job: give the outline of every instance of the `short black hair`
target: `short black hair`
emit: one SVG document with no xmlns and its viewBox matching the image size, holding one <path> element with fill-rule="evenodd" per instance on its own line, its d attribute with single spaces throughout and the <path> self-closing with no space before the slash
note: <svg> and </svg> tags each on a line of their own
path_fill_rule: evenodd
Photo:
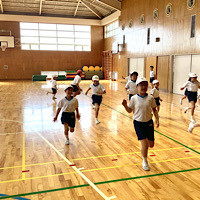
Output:
<svg viewBox="0 0 200 200">
<path fill-rule="evenodd" d="M 149 67 L 154 68 L 154 66 L 151 66 Z"/>
<path fill-rule="evenodd" d="M 138 72 L 135 71 L 131 73 L 131 76 L 135 75 L 138 76 Z"/>
</svg>

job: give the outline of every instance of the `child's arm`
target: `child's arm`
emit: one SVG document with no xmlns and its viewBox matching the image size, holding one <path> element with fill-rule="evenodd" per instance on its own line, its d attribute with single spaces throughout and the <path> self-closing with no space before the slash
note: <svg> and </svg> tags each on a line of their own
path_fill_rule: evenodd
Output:
<svg viewBox="0 0 200 200">
<path fill-rule="evenodd" d="M 163 101 L 159 96 L 159 100 L 162 102 Z"/>
<path fill-rule="evenodd" d="M 85 93 L 86 96 L 88 93 L 91 88 L 88 88 L 88 89 Z"/>
<path fill-rule="evenodd" d="M 159 120 L 158 113 L 156 107 L 154 108 L 152 108 L 154 116 L 155 116 L 156 121 L 155 121 L 158 129 L 159 125 Z"/>
<path fill-rule="evenodd" d="M 132 111 L 132 109 L 127 106 L 127 101 L 124 99 L 122 103 L 122 104 L 128 113 L 131 113 Z"/>
<path fill-rule="evenodd" d="M 77 119 L 80 120 L 80 116 L 78 108 L 75 109 L 77 114 Z"/>
<path fill-rule="evenodd" d="M 57 111 L 56 115 L 53 120 L 55 122 L 56 121 L 59 114 L 61 110 L 61 108 L 58 108 Z"/>
<path fill-rule="evenodd" d="M 187 88 L 188 83 L 187 81 L 180 89 L 181 90 L 183 90 L 186 86 Z"/>
<path fill-rule="evenodd" d="M 78 83 L 77 86 L 80 91 L 82 91 L 82 90 L 79 85 Z"/>
</svg>

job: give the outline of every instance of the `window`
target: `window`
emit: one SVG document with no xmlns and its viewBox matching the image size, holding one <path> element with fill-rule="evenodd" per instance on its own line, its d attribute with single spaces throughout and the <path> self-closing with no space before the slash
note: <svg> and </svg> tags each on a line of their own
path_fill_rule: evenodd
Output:
<svg viewBox="0 0 200 200">
<path fill-rule="evenodd" d="M 188 9 L 193 9 L 195 5 L 195 0 L 187 0 L 187 5 Z"/>
<path fill-rule="evenodd" d="M 166 15 L 169 16 L 171 15 L 172 9 L 172 4 L 170 2 L 166 7 Z"/>
<path fill-rule="evenodd" d="M 91 51 L 91 28 L 90 26 L 78 25 L 73 25 L 55 24 L 33 23 L 22 23 L 21 21 L 20 25 L 21 45 L 21 49 L 26 50 L 42 50 L 65 51 Z"/>
<path fill-rule="evenodd" d="M 150 43 L 150 28 L 148 28 L 147 31 L 147 45 L 151 44 Z"/>
<path fill-rule="evenodd" d="M 195 29 L 196 19 L 196 15 L 192 15 L 194 16 L 191 16 L 191 33 L 190 38 L 194 38 L 195 36 Z"/>
<path fill-rule="evenodd" d="M 155 9 L 153 12 L 153 18 L 155 21 L 158 17 L 158 9 Z"/>
<path fill-rule="evenodd" d="M 119 30 L 118 28 L 119 24 L 118 26 L 118 21 L 116 21 L 108 25 L 104 26 L 104 37 L 106 38 L 111 37 L 118 34 Z"/>
</svg>

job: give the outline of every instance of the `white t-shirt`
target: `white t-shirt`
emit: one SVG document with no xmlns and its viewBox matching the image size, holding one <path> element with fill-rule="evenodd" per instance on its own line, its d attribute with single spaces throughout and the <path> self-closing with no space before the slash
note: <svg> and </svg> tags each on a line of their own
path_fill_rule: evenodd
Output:
<svg viewBox="0 0 200 200">
<path fill-rule="evenodd" d="M 155 76 L 155 72 L 154 71 L 150 71 L 150 78 L 154 77 Z"/>
<path fill-rule="evenodd" d="M 147 94 L 147 96 L 143 97 L 142 97 L 137 94 L 133 96 L 132 96 L 129 103 L 128 107 L 132 109 L 134 114 L 134 120 L 142 122 L 147 122 L 152 119 L 152 108 L 155 108 L 156 106 L 155 100 L 154 100 L 153 96 Z"/>
<path fill-rule="evenodd" d="M 159 90 L 155 88 L 153 88 L 150 92 L 150 93 L 154 98 L 158 98 L 159 96 Z"/>
<path fill-rule="evenodd" d="M 56 88 L 57 85 L 56 80 L 52 79 L 51 82 L 51 88 L 57 89 Z"/>
<path fill-rule="evenodd" d="M 72 83 L 70 84 L 72 85 L 76 85 L 80 83 L 81 79 L 82 78 L 78 75 L 76 75 Z"/>
<path fill-rule="evenodd" d="M 96 86 L 93 84 L 90 85 L 90 87 L 92 90 L 92 94 L 99 95 L 99 96 L 103 94 L 99 94 L 97 93 L 101 93 L 105 91 L 105 87 L 101 84 L 100 83 Z"/>
<path fill-rule="evenodd" d="M 133 94 L 133 95 L 137 94 L 138 91 L 136 87 L 136 82 L 135 82 L 131 80 L 129 81 L 128 81 L 125 87 L 125 88 L 129 90 L 129 94 Z"/>
<path fill-rule="evenodd" d="M 200 82 L 199 81 L 195 82 L 188 81 L 181 87 L 186 88 L 187 86 L 188 91 L 195 92 L 199 91 L 198 90 L 199 85 L 200 87 Z"/>
<path fill-rule="evenodd" d="M 69 100 L 65 97 L 66 98 L 61 99 L 58 104 L 58 108 L 61 108 L 62 110 L 62 112 L 74 112 L 77 107 L 78 109 L 78 102 L 77 98 L 73 97 L 73 98 Z"/>
</svg>

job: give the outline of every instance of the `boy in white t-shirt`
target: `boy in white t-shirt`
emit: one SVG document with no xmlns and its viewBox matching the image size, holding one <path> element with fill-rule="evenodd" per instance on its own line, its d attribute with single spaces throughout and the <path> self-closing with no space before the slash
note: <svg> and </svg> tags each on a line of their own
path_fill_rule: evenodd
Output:
<svg viewBox="0 0 200 200">
<path fill-rule="evenodd" d="M 124 99 L 122 103 L 127 112 L 131 113 L 132 111 L 134 114 L 134 121 L 133 121 L 135 129 L 138 139 L 141 143 L 141 152 L 143 159 L 142 165 L 144 170 L 146 171 L 150 170 L 147 160 L 148 150 L 149 147 L 153 147 L 154 145 L 154 124 L 152 118 L 152 110 L 156 120 L 157 127 L 159 127 L 159 119 L 158 114 L 156 108 L 156 104 L 154 99 L 153 96 L 149 95 L 146 93 L 148 88 L 148 83 L 147 79 L 142 77 L 137 79 L 136 83 L 138 90 L 138 94 L 133 96 L 130 101 L 129 105 L 127 105 L 127 101 Z"/>
<path fill-rule="evenodd" d="M 70 132 L 74 132 L 76 118 L 75 120 L 75 109 L 77 116 L 76 114 L 77 119 L 80 119 L 80 116 L 78 108 L 78 100 L 74 97 L 72 96 L 73 92 L 73 88 L 70 84 L 69 86 L 67 86 L 65 90 L 66 96 L 66 97 L 60 100 L 58 104 L 58 108 L 56 114 L 56 115 L 53 120 L 54 122 L 56 121 L 59 114 L 62 109 L 62 114 L 61 121 L 64 126 L 64 133 L 66 137 L 66 141 L 65 144 L 69 145 L 69 133 L 68 135 L 69 128 L 70 126 Z"/>
<path fill-rule="evenodd" d="M 152 89 L 153 87 L 153 80 L 156 79 L 156 75 L 154 71 L 153 72 L 154 66 L 150 66 L 150 81 Z"/>
<path fill-rule="evenodd" d="M 50 80 L 52 92 L 48 91 L 47 91 L 46 95 L 50 94 L 49 93 L 53 94 L 53 95 L 52 99 L 56 99 L 55 94 L 56 96 L 57 90 L 57 85 L 56 80 L 57 76 L 55 75 L 54 75 L 51 80 L 51 82 Z"/>
<path fill-rule="evenodd" d="M 127 82 L 131 80 L 131 73 L 130 71 L 129 76 L 124 77 L 124 76 L 121 77 L 127 81 Z"/>
<path fill-rule="evenodd" d="M 87 95 L 87 94 L 91 88 L 92 90 L 92 98 L 93 102 L 92 103 L 95 107 L 95 124 L 99 124 L 100 122 L 98 120 L 98 115 L 100 107 L 100 105 L 102 101 L 102 94 L 105 94 L 106 92 L 105 87 L 101 84 L 99 82 L 99 77 L 96 75 L 95 74 L 92 78 L 93 83 L 92 83 L 88 89 L 85 94 Z"/>
<path fill-rule="evenodd" d="M 77 70 L 77 74 L 71 84 L 74 90 L 73 89 L 73 94 L 74 98 L 75 96 L 80 94 L 82 90 L 79 85 L 81 80 L 82 72 L 83 74 L 82 70 Z"/>
<path fill-rule="evenodd" d="M 131 80 L 127 82 L 126 86 L 125 87 L 126 90 L 129 96 L 129 101 L 133 95 L 137 94 L 136 82 L 138 75 L 139 74 L 135 71 L 134 71 L 132 72 L 131 73 Z"/>
<path fill-rule="evenodd" d="M 150 92 L 150 93 L 154 98 L 157 106 L 157 110 L 159 114 L 160 106 L 160 100 L 162 103 L 162 100 L 159 95 L 159 81 L 157 80 L 153 80 L 153 82 L 152 82 L 154 87 Z"/>
</svg>

